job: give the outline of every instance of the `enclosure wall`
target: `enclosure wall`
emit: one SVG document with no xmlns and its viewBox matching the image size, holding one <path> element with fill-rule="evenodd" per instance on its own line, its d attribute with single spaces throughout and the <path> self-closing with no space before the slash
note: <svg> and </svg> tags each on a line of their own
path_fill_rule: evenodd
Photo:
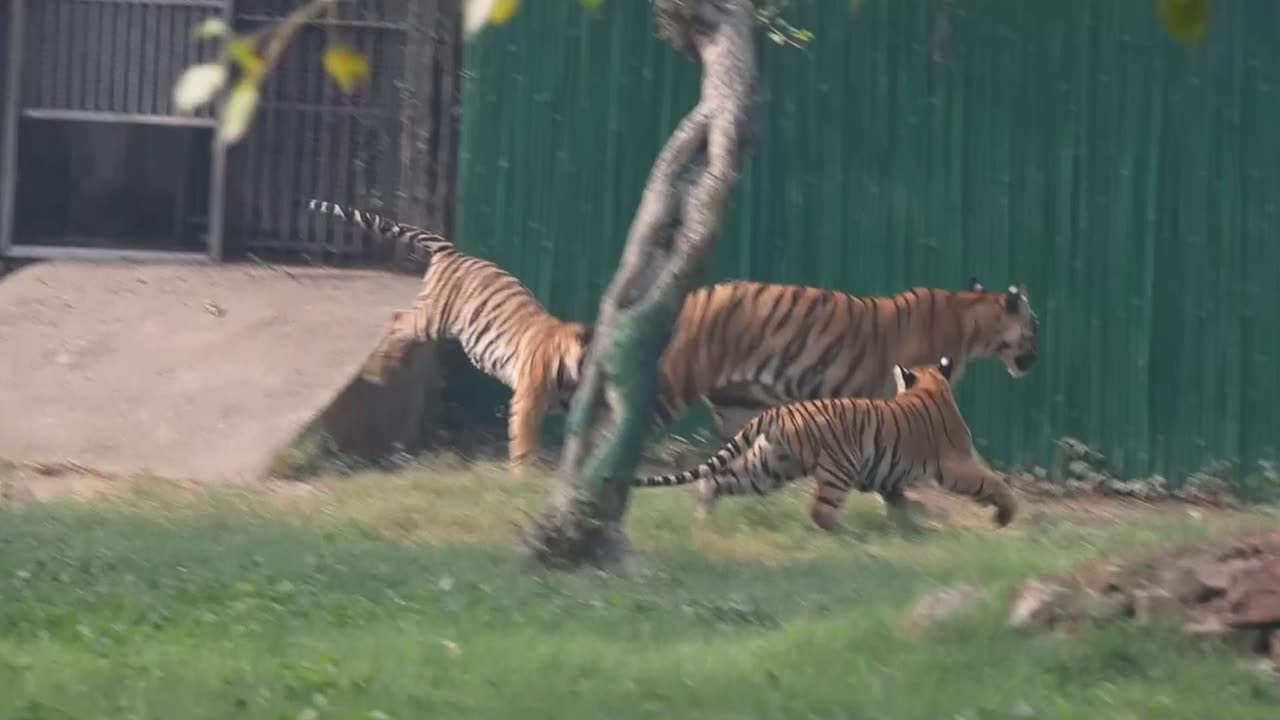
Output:
<svg viewBox="0 0 1280 720">
<path fill-rule="evenodd" d="M 808 0 L 787 17 L 817 37 L 805 51 L 763 42 L 759 139 L 716 254 L 713 276 L 820 285 L 862 294 L 887 294 L 915 285 L 959 288 L 974 274 L 993 287 L 1023 282 L 1042 321 L 1042 362 L 1026 380 L 1012 380 L 994 363 L 982 363 L 963 379 L 958 396 L 984 454 L 1001 465 L 1047 461 L 1055 436 L 1080 436 L 1128 472 L 1181 475 L 1211 458 L 1271 458 L 1280 417 L 1275 311 L 1280 310 L 1280 173 L 1279 2 L 1213 3 L 1207 39 L 1196 48 L 1176 43 L 1162 27 L 1150 0 L 1083 0 L 1079 2 L 872 0 L 857 3 Z M 524 3 L 511 24 L 489 30 L 466 50 L 459 231 L 463 246 L 509 267 L 564 317 L 589 320 L 613 271 L 652 159 L 666 136 L 696 98 L 698 69 L 656 39 L 648 2 L 607 2 L 592 12 L 573 2 Z"/>
</svg>

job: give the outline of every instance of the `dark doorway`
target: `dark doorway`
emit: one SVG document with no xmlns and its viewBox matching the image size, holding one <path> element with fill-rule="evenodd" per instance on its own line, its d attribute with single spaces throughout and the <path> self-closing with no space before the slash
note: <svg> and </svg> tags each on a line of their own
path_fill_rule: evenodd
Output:
<svg viewBox="0 0 1280 720">
<path fill-rule="evenodd" d="M 14 245 L 190 252 L 203 253 L 208 245 L 212 131 L 207 128 L 112 122 L 74 122 L 26 117 L 20 122 Z"/>
</svg>

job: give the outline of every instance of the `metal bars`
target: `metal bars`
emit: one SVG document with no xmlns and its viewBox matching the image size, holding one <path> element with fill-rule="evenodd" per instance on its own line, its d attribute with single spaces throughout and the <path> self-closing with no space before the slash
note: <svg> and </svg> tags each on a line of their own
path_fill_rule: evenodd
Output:
<svg viewBox="0 0 1280 720">
<path fill-rule="evenodd" d="M 355 205 L 447 233 L 452 230 L 460 64 L 458 3 L 445 0 L 363 0 L 336 5 L 336 15 L 319 19 L 298 32 L 266 87 L 252 133 L 230 155 L 232 181 L 228 187 L 228 224 L 240 250 L 268 258 L 332 264 L 379 263 L 394 260 L 356 229 L 304 211 L 302 204 L 312 196 Z M 341 41 L 370 57 L 371 82 L 353 97 L 346 97 L 323 72 L 320 59 L 329 40 Z M 297 4 L 286 0 L 248 0 L 237 4 L 235 19 L 240 30 L 277 20 Z"/>
</svg>

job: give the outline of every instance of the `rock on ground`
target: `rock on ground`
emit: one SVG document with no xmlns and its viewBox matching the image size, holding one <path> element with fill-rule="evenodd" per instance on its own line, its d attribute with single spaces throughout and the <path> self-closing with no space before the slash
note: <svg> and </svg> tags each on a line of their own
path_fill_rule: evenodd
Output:
<svg viewBox="0 0 1280 720">
<path fill-rule="evenodd" d="M 1018 590 L 1011 605 L 1007 623 L 1012 628 L 1032 630 L 1125 618 L 1141 624 L 1164 620 L 1180 621 L 1188 636 L 1223 642 L 1243 652 L 1268 656 L 1280 669 L 1280 531 L 1271 531 L 1222 543 L 1178 548 L 1138 561 L 1122 564 L 1110 562 L 1092 564 L 1065 576 L 1027 580 Z"/>
</svg>

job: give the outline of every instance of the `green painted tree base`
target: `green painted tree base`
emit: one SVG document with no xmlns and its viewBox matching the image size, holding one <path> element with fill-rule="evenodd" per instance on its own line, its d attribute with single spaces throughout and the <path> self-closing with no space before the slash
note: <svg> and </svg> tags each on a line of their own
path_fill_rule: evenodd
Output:
<svg viewBox="0 0 1280 720">
<path fill-rule="evenodd" d="M 622 524 L 633 478 L 653 422 L 659 386 L 659 361 L 669 341 L 677 312 L 712 254 L 749 145 L 756 94 L 756 71 L 753 35 L 756 17 L 750 0 L 654 0 L 657 28 L 676 49 L 699 60 L 704 78 L 699 102 L 677 126 L 655 161 L 630 230 L 620 264 L 600 304 L 593 343 L 569 414 L 560 491 L 524 538 L 530 557 L 547 567 L 614 566 L 627 554 Z"/>
<path fill-rule="evenodd" d="M 583 567 L 613 570 L 623 567 L 630 549 L 620 518 L 613 520 L 600 520 L 607 514 L 591 495 L 564 490 L 524 536 L 525 558 L 527 564 L 552 569 L 568 569 Z"/>
<path fill-rule="evenodd" d="M 592 402 L 595 398 L 581 398 L 589 402 L 575 402 L 566 425 L 570 438 L 588 438 L 587 455 L 580 463 L 570 458 L 569 468 L 576 468 L 550 506 L 524 539 L 530 558 L 543 566 L 560 568 L 584 565 L 615 568 L 626 555 L 627 546 L 622 524 L 628 502 L 632 472 L 644 452 L 647 433 L 651 427 L 658 384 L 657 361 L 667 343 L 673 318 L 671 308 L 660 303 L 620 310 L 601 335 L 608 348 L 599 363 L 609 381 L 607 390 L 599 389 L 603 402 Z M 565 451 L 573 454 L 576 445 Z"/>
</svg>

